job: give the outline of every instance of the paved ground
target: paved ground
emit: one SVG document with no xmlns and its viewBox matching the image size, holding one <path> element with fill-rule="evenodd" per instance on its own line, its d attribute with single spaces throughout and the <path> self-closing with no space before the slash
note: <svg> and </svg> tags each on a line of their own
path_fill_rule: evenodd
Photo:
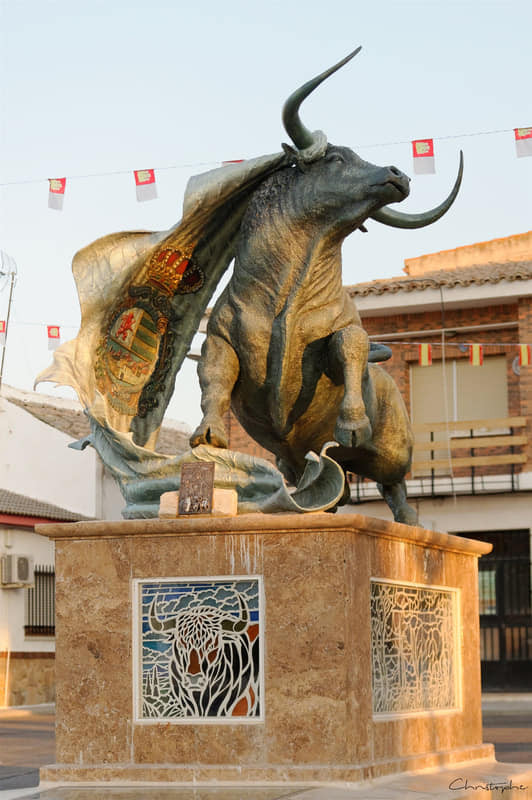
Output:
<svg viewBox="0 0 532 800">
<path fill-rule="evenodd" d="M 38 786 L 38 767 L 55 761 L 54 724 L 53 706 L 42 706 L 23 709 L 0 709 L 0 790 L 11 790 Z M 497 761 L 501 762 L 532 765 L 532 694 L 494 694 L 483 696 L 484 741 L 495 743 Z M 211 797 L 215 800 L 235 800 L 239 798 L 253 800 L 287 797 L 295 799 L 298 795 L 286 790 L 252 790 L 237 790 L 235 786 L 227 795 L 220 790 L 215 793 L 202 790 L 202 794 L 187 794 L 182 788 L 178 796 L 169 789 L 162 790 L 156 796 L 186 800 L 193 800 Z M 40 793 L 42 800 L 67 800 L 66 790 L 54 789 L 55 794 Z M 370 796 L 372 800 L 385 796 L 377 786 L 372 786 Z M 305 800 L 319 800 L 322 795 L 313 794 L 313 790 L 306 789 L 304 793 Z M 529 792 L 508 792 L 508 796 L 519 796 L 519 800 L 525 800 Z M 9 800 L 13 793 L 0 791 L 0 800 Z M 111 797 L 113 793 L 108 788 L 101 797 Z M 453 800 L 458 800 L 464 795 L 453 792 Z M 330 791 L 325 800 L 335 800 Z M 38 798 L 39 794 L 30 792 L 29 797 Z M 491 797 L 486 792 L 482 791 L 482 797 Z M 348 797 L 344 794 L 336 794 L 337 798 Z M 127 794 L 119 794 L 126 799 Z"/>
<path fill-rule="evenodd" d="M 509 763 L 523 763 L 532 764 L 532 694 L 496 694 L 483 695 L 482 705 L 483 711 L 483 740 L 495 744 L 496 757 L 498 761 Z"/>
<path fill-rule="evenodd" d="M 53 704 L 22 709 L 0 709 L 0 790 L 38 785 L 39 781 L 38 767 L 55 761 L 54 710 Z"/>
</svg>

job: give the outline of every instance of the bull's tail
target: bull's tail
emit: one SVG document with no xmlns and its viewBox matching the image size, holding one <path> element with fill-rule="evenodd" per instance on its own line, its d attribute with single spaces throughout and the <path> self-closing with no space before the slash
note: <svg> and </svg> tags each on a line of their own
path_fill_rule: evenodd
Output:
<svg viewBox="0 0 532 800">
<path fill-rule="evenodd" d="M 279 437 L 283 438 L 287 436 L 294 424 L 310 404 L 318 381 L 322 371 L 321 366 L 323 360 L 317 351 L 323 349 L 324 344 L 321 340 L 306 344 L 303 336 L 297 335 L 295 313 L 292 308 L 290 315 L 285 308 L 275 319 L 272 328 L 267 366 L 267 392 L 270 416 L 275 431 Z"/>
</svg>

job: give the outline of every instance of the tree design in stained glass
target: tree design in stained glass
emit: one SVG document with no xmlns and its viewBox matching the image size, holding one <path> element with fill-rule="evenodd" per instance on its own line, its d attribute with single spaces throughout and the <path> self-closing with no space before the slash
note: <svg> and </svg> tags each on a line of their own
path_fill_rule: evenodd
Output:
<svg viewBox="0 0 532 800">
<path fill-rule="evenodd" d="M 184 721 L 216 719 L 235 722 L 262 718 L 261 678 L 261 602 L 260 577 L 246 578 L 186 579 L 170 579 L 139 581 L 138 598 L 140 642 L 139 696 L 137 714 L 140 720 L 163 720 Z"/>
<path fill-rule="evenodd" d="M 376 581 L 371 581 L 371 623 L 372 659 L 373 712 L 389 714 L 456 708 L 458 704 L 457 689 L 457 663 L 455 649 L 455 635 L 454 591 Z"/>
</svg>

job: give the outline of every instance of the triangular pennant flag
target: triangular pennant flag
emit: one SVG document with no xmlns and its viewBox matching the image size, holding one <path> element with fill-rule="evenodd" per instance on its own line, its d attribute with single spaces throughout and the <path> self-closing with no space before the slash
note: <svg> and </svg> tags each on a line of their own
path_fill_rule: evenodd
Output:
<svg viewBox="0 0 532 800">
<path fill-rule="evenodd" d="M 227 166 L 231 164 L 242 163 L 243 163 L 244 159 L 237 159 L 233 160 L 226 160 L 221 162 L 222 164 L 222 166 Z"/>
<path fill-rule="evenodd" d="M 137 201 L 141 202 L 156 199 L 158 198 L 154 169 L 143 169 L 134 171 L 135 182 L 136 186 L 136 195 Z"/>
<path fill-rule="evenodd" d="M 57 349 L 61 342 L 60 335 L 60 327 L 55 325 L 47 325 L 48 343 L 48 349 L 53 350 Z"/>
<path fill-rule="evenodd" d="M 530 366 L 531 362 L 531 346 L 526 344 L 519 344 L 519 366 Z"/>
<path fill-rule="evenodd" d="M 413 166 L 415 174 L 431 174 L 435 173 L 434 144 L 432 139 L 412 140 L 413 154 Z"/>
<path fill-rule="evenodd" d="M 532 156 L 532 127 L 528 127 L 524 128 L 514 128 L 516 152 L 517 157 L 521 157 Z"/>
<path fill-rule="evenodd" d="M 469 362 L 474 366 L 481 366 L 483 363 L 483 346 L 480 344 L 471 344 L 469 347 Z"/>
<path fill-rule="evenodd" d="M 66 178 L 56 178 L 52 179 L 49 179 L 49 184 L 48 207 L 55 210 L 62 210 L 66 186 Z"/>
<path fill-rule="evenodd" d="M 432 363 L 432 345 L 428 343 L 423 343 L 418 345 L 418 349 L 419 361 L 420 366 L 430 366 Z"/>
<path fill-rule="evenodd" d="M 6 342 L 6 321 L 4 320 L 0 320 L 0 346 L 5 346 Z"/>
</svg>

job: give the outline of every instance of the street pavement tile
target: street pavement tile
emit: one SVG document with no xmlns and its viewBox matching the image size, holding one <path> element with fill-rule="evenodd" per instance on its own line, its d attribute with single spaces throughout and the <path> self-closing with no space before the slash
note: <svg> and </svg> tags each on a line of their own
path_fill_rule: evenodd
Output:
<svg viewBox="0 0 532 800">
<path fill-rule="evenodd" d="M 180 787 L 159 787 L 151 785 L 143 787 L 131 787 L 125 788 L 105 786 L 91 787 L 63 787 L 50 789 L 33 796 L 37 800 L 108 800 L 164 800 L 291 800 L 293 793 L 293 789 L 278 787 L 198 787 L 194 788 Z"/>
</svg>

